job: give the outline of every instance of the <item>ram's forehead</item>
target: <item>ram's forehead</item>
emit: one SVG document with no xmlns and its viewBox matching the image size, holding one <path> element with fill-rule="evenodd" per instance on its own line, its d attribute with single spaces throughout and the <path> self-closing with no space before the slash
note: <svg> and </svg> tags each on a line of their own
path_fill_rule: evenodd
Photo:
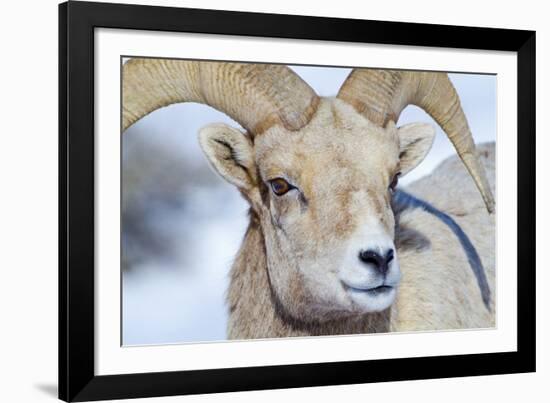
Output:
<svg viewBox="0 0 550 403">
<path fill-rule="evenodd" d="M 367 159 L 373 163 L 391 166 L 397 164 L 398 144 L 395 130 L 387 130 L 374 125 L 348 105 L 340 100 L 331 98 L 323 98 L 315 115 L 309 123 L 299 131 L 291 132 L 279 126 L 274 127 L 255 138 L 255 151 L 257 160 L 264 165 L 287 166 L 292 167 L 303 159 L 323 161 L 327 162 L 337 160 L 360 161 Z"/>
</svg>

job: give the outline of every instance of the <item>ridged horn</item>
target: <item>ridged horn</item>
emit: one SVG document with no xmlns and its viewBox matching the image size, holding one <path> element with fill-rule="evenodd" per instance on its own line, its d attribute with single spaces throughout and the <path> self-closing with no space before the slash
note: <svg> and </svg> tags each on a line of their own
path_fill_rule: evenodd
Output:
<svg viewBox="0 0 550 403">
<path fill-rule="evenodd" d="M 261 133 L 276 124 L 280 124 L 289 130 L 298 130 L 309 122 L 317 107 L 319 100 L 316 94 L 302 79 L 286 66 L 275 65 L 157 59 L 136 58 L 126 62 L 123 67 L 123 106 L 122 131 L 146 115 L 158 109 L 175 103 L 194 102 L 205 104 L 225 113 L 240 124 L 253 135 Z"/>
<path fill-rule="evenodd" d="M 381 70 L 367 69 L 354 69 L 347 78 L 340 90 L 337 97 L 353 106 L 357 111 L 365 116 L 372 122 L 380 126 L 385 126 L 390 120 L 397 121 L 403 109 L 409 104 L 413 104 L 425 110 L 443 129 L 452 143 L 476 184 L 490 213 L 494 211 L 494 199 L 486 177 L 485 171 L 477 156 L 474 142 L 458 96 L 446 73 Z"/>
</svg>

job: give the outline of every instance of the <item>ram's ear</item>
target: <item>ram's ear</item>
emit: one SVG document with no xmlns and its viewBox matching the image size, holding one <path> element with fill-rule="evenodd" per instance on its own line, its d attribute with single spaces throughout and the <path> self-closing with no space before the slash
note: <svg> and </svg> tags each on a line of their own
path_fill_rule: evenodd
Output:
<svg viewBox="0 0 550 403">
<path fill-rule="evenodd" d="M 240 131 L 224 124 L 212 124 L 201 129 L 199 133 L 199 141 L 202 149 L 211 165 L 223 178 L 243 191 L 248 191 L 256 186 L 257 179 L 253 155 L 253 147 L 252 142 L 248 136 Z"/>
<path fill-rule="evenodd" d="M 424 159 L 431 148 L 435 137 L 435 130 L 432 125 L 424 123 L 413 123 L 402 126 L 397 129 L 400 146 L 400 152 L 399 154 L 401 174 L 404 175 L 414 168 Z"/>
</svg>

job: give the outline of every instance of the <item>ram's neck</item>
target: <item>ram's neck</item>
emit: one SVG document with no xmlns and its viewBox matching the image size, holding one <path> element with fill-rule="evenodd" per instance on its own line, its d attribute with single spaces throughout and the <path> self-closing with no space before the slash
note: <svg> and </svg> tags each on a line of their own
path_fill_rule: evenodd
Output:
<svg viewBox="0 0 550 403">
<path fill-rule="evenodd" d="M 232 268 L 228 297 L 229 312 L 228 337 L 233 339 L 265 338 L 299 336 L 383 332 L 389 331 L 390 323 L 390 317 L 389 312 L 367 315 L 358 318 L 333 321 L 321 324 L 312 324 L 286 318 L 276 309 L 268 277 L 265 248 L 265 244 L 261 229 L 256 219 L 252 216 L 250 223 L 241 247 Z"/>
</svg>

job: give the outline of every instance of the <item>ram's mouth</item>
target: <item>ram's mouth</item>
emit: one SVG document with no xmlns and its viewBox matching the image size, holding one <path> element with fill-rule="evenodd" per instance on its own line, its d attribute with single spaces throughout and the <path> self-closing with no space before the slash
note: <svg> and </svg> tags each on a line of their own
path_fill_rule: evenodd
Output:
<svg viewBox="0 0 550 403">
<path fill-rule="evenodd" d="M 382 285 L 375 287 L 369 288 L 355 287 L 344 284 L 346 288 L 353 292 L 365 293 L 374 296 L 387 293 L 394 289 L 394 287 L 389 285 Z"/>
<path fill-rule="evenodd" d="M 396 295 L 396 286 L 392 285 L 384 284 L 372 287 L 367 286 L 363 287 L 358 285 L 351 286 L 344 283 L 344 287 L 354 307 L 362 313 L 376 312 L 380 312 L 391 306 L 395 299 Z"/>
<path fill-rule="evenodd" d="M 370 286 L 363 286 L 355 284 L 351 285 L 344 281 L 341 281 L 345 289 L 353 292 L 370 294 L 371 295 L 385 294 L 391 291 L 395 288 L 393 285 L 387 284 L 382 284 L 374 287 Z"/>
</svg>

